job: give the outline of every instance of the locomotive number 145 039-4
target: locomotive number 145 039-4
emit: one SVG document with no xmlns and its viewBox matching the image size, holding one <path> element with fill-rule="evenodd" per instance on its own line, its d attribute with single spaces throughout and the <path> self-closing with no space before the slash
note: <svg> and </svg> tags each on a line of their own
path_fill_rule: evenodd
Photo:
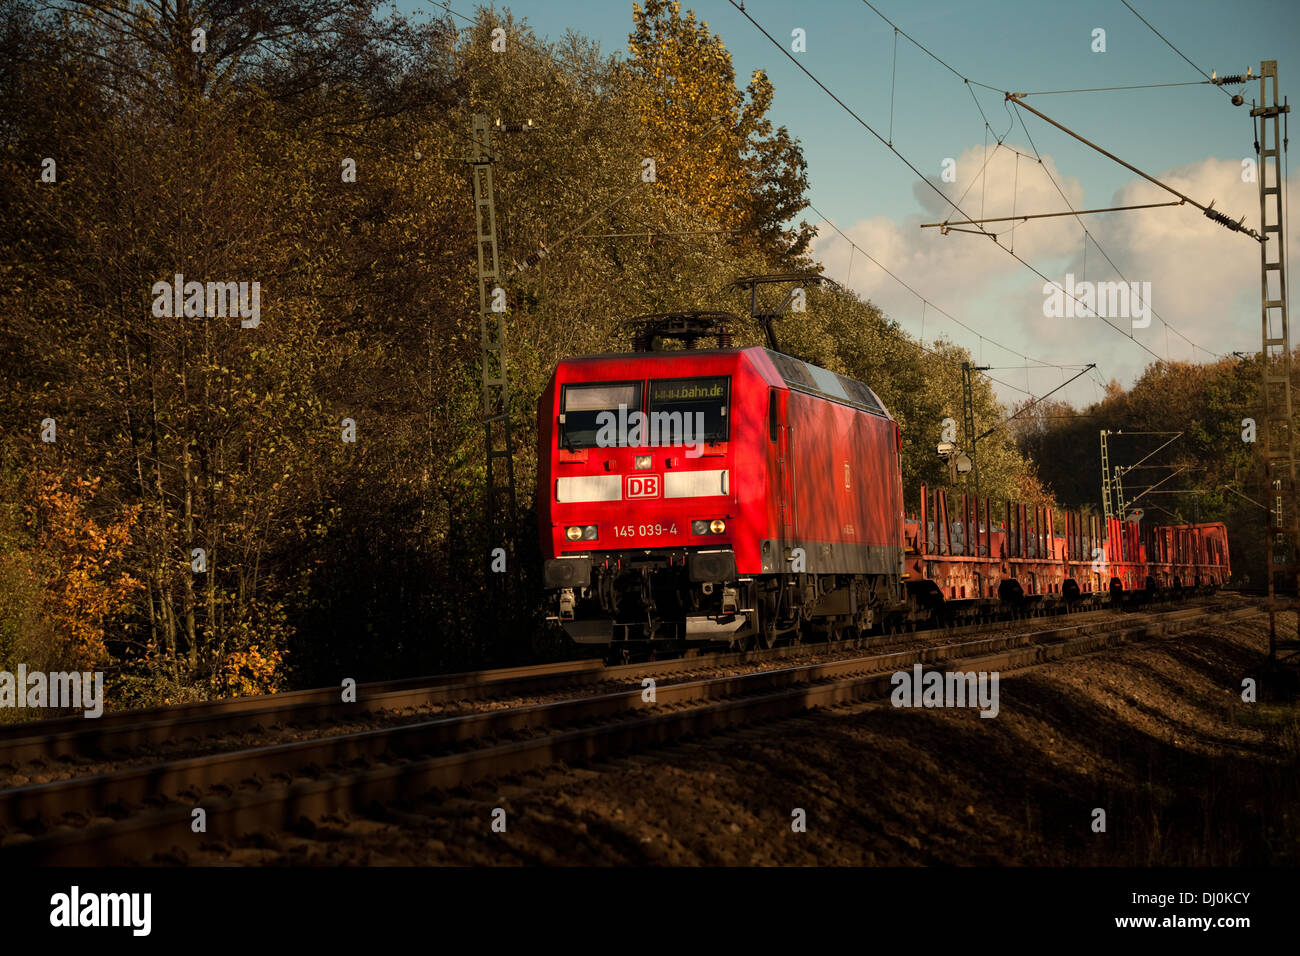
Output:
<svg viewBox="0 0 1300 956">
<path fill-rule="evenodd" d="M 657 523 L 655 524 L 629 525 L 621 526 L 615 525 L 613 529 L 615 537 L 640 537 L 674 535 L 678 533 L 674 522 L 667 525 Z"/>
</svg>

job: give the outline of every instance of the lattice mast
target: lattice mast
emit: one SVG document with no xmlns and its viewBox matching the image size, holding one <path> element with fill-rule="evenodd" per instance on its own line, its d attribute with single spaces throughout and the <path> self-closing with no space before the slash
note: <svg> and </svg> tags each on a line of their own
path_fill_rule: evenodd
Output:
<svg viewBox="0 0 1300 956">
<path fill-rule="evenodd" d="M 1278 101 L 1277 61 L 1267 59 L 1261 63 L 1259 103 L 1250 113 L 1258 122 L 1256 142 L 1261 221 L 1261 254 L 1262 404 L 1261 441 L 1264 451 L 1265 478 L 1270 497 L 1269 524 L 1266 542 L 1268 601 L 1270 621 L 1270 658 L 1276 658 L 1279 650 L 1294 652 L 1300 645 L 1295 639 L 1277 640 L 1275 613 L 1282 609 L 1275 592 L 1278 573 L 1295 581 L 1300 596 L 1300 510 L 1297 493 L 1292 361 L 1287 304 L 1282 159 L 1286 145 L 1281 136 L 1282 119 L 1290 107 Z"/>
<path fill-rule="evenodd" d="M 1110 433 L 1103 429 L 1100 433 L 1100 446 L 1102 481 L 1102 498 L 1104 517 L 1107 521 L 1113 516 L 1111 488 L 1111 471 L 1109 463 L 1109 455 L 1107 437 Z"/>
<path fill-rule="evenodd" d="M 506 354 L 506 314 L 503 308 L 504 293 L 501 289 L 493 176 L 493 161 L 490 120 L 485 114 L 475 114 L 472 119 L 474 152 L 471 162 L 475 216 L 478 275 L 481 358 L 482 420 L 484 426 L 486 477 L 484 509 L 490 545 L 505 547 L 509 564 L 513 567 L 512 533 L 502 534 L 503 529 L 513 530 L 516 517 L 516 500 Z M 488 574 L 489 579 L 505 581 L 510 575 Z"/>
</svg>

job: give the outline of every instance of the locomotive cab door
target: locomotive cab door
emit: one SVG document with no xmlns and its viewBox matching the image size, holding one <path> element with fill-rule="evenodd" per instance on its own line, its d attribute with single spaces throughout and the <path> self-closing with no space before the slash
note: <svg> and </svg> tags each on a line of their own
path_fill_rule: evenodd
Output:
<svg viewBox="0 0 1300 956">
<path fill-rule="evenodd" d="M 788 392 L 771 387 L 769 391 L 768 416 L 768 440 L 770 470 L 773 480 L 772 486 L 778 515 L 780 553 L 777 557 L 777 567 L 784 566 L 784 551 L 793 545 L 796 527 L 790 457 L 790 436 L 786 421 L 786 409 Z"/>
</svg>

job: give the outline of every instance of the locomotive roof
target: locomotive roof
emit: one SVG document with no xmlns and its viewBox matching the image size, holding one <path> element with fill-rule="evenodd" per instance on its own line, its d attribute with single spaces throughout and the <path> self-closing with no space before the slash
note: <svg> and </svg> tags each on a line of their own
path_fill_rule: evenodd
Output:
<svg viewBox="0 0 1300 956">
<path fill-rule="evenodd" d="M 763 349 L 788 387 L 845 403 L 889 418 L 893 418 L 872 389 L 864 383 L 782 353 Z"/>
<path fill-rule="evenodd" d="M 874 391 L 864 383 L 786 354 L 760 347 L 744 347 L 723 349 L 679 349 L 649 352 L 622 352 L 577 356 L 565 361 L 605 359 L 626 360 L 636 358 L 662 357 L 668 359 L 679 359 L 687 356 L 718 357 L 760 352 L 765 354 L 782 381 L 790 388 L 862 409 L 892 419 L 892 416 Z"/>
</svg>

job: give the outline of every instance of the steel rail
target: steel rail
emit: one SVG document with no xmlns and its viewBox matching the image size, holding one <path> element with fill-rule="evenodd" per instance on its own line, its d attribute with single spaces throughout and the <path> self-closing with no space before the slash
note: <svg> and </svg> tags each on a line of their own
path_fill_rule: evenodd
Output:
<svg viewBox="0 0 1300 956">
<path fill-rule="evenodd" d="M 7 824 L 35 811 L 46 818 L 59 812 L 76 812 L 77 803 L 97 794 L 112 805 L 143 801 L 145 792 L 184 788 L 203 806 L 210 822 L 216 814 L 224 821 L 222 832 L 234 836 L 255 815 L 259 826 L 286 826 L 307 812 L 340 812 L 374 800 L 416 795 L 410 788 L 446 787 L 576 758 L 568 744 L 585 740 L 579 756 L 589 757 L 605 751 L 592 743 L 605 735 L 611 741 L 624 740 L 630 727 L 655 728 L 646 742 L 655 743 L 666 726 L 686 732 L 714 729 L 709 714 L 748 713 L 747 719 L 788 714 L 792 702 L 798 709 L 827 705 L 826 687 L 844 689 L 887 686 L 893 671 L 919 663 L 967 664 L 989 669 L 1009 669 L 1197 627 L 1214 614 L 1227 621 L 1261 613 L 1251 605 L 1227 611 L 1215 605 L 1146 616 L 1150 619 L 1094 634 L 1088 624 L 782 669 L 659 687 L 653 716 L 638 717 L 640 690 L 429 722 L 419 725 L 295 745 L 283 745 L 104 776 L 22 788 L 0 794 Z M 111 823 L 0 845 L 0 858 L 17 856 L 49 862 L 81 854 L 83 843 L 117 854 L 126 838 L 137 850 L 192 813 L 192 805 L 181 805 Z M 292 778 L 290 766 L 304 757 L 342 762 L 379 757 L 400 761 L 303 783 L 267 784 L 262 777 L 279 774 Z M 425 756 L 428 747 L 466 741 L 468 735 L 520 732 L 612 717 L 613 722 L 440 756 Z M 232 768 L 241 779 L 253 778 L 261 789 L 208 800 L 197 793 L 205 785 L 230 785 Z M 347 794 L 331 802 L 330 793 Z"/>
<path fill-rule="evenodd" d="M 852 641 L 803 644 L 768 649 L 701 655 L 670 660 L 607 666 L 595 659 L 425 677 L 358 685 L 356 702 L 342 702 L 341 688 L 316 688 L 302 691 L 106 714 L 98 719 L 62 718 L 12 725 L 0 733 L 0 765 L 17 769 L 27 763 L 74 757 L 108 757 L 135 749 L 272 727 L 361 719 L 377 712 L 544 693 L 711 668 L 761 663 L 891 644 L 909 638 L 909 633 L 875 635 Z M 1028 618 L 926 630 L 951 636 L 1015 628 Z M 1081 608 L 1080 613 L 1105 613 L 1105 607 Z"/>
<path fill-rule="evenodd" d="M 892 644 L 909 636 L 901 633 L 869 636 L 855 641 L 814 643 L 758 650 L 701 655 L 671 660 L 607 666 L 594 659 L 435 676 L 359 685 L 355 702 L 343 702 L 340 688 L 316 688 L 302 691 L 106 714 L 95 720 L 65 717 L 8 726 L 0 735 L 0 765 L 17 769 L 27 763 L 74 757 L 106 758 L 135 749 L 272 727 L 361 719 L 376 712 L 541 693 L 708 668 L 760 663 L 844 650 Z M 1019 626 L 1025 618 L 928 630 L 953 636 Z M 1081 608 L 1080 613 L 1104 613 L 1104 608 Z"/>
</svg>

